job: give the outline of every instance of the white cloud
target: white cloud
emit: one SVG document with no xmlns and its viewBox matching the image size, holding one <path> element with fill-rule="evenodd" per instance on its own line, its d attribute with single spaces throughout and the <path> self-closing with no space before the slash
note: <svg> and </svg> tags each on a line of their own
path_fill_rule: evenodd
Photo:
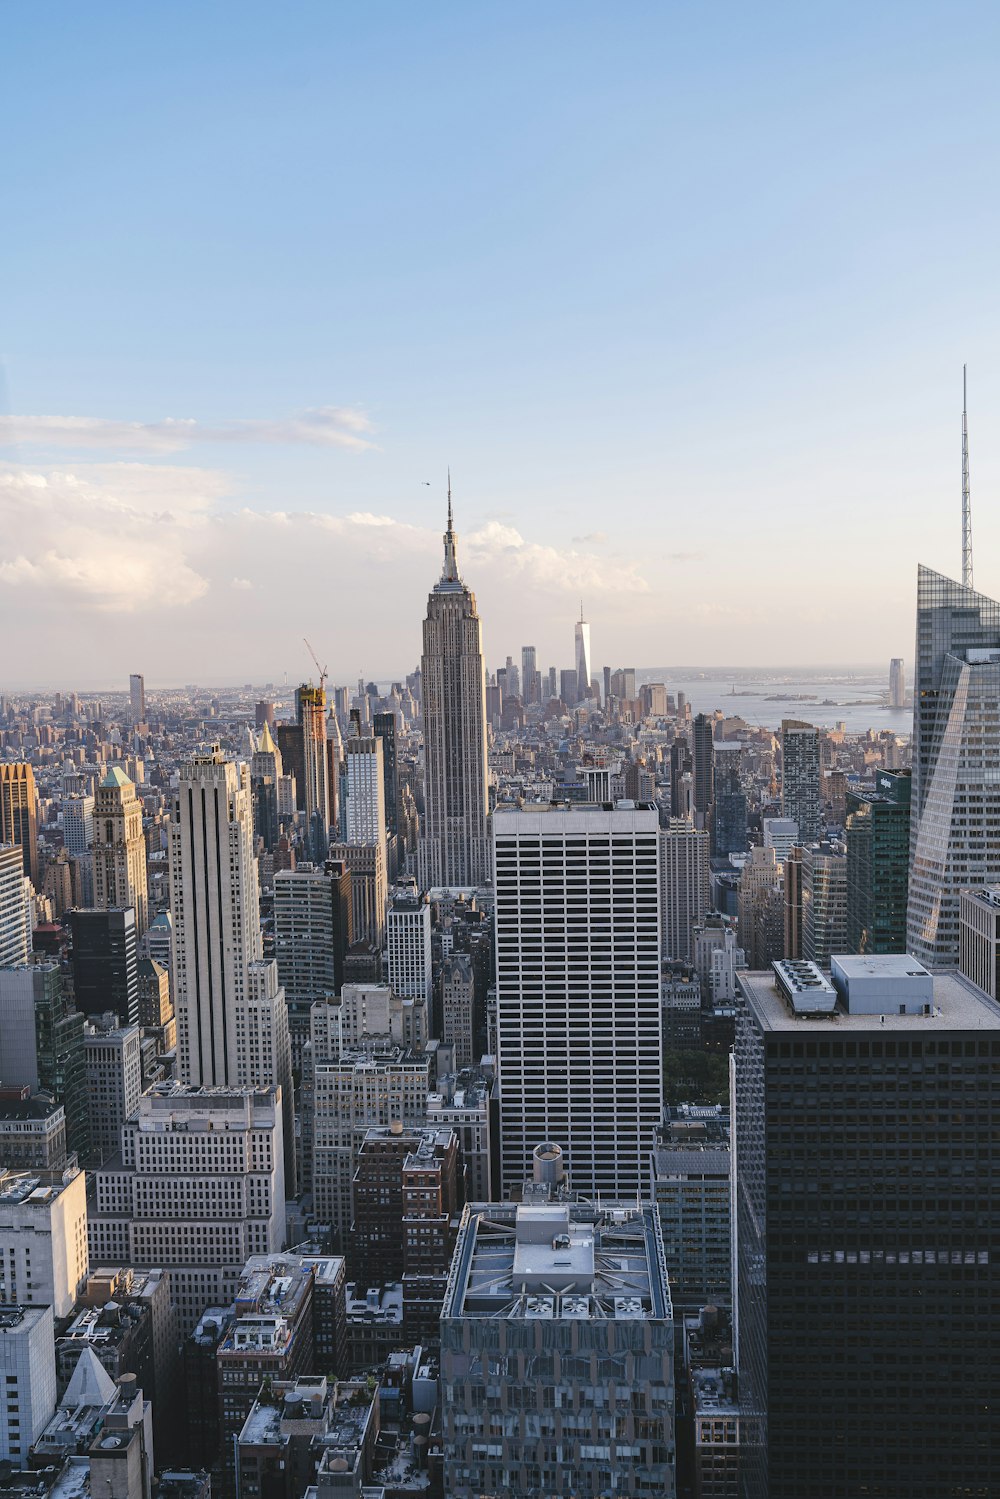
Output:
<svg viewBox="0 0 1000 1499">
<path fill-rule="evenodd" d="M 236 420 L 208 426 L 193 419 L 168 418 L 148 423 L 89 417 L 0 415 L 0 444 L 8 445 L 17 443 L 40 448 L 66 448 L 76 451 L 128 451 L 159 455 L 176 452 L 200 443 L 248 444 L 257 443 L 334 447 L 362 451 L 375 447 L 369 436 L 374 428 L 369 418 L 356 408 L 329 406 L 304 410 L 287 418 Z"/>
</svg>

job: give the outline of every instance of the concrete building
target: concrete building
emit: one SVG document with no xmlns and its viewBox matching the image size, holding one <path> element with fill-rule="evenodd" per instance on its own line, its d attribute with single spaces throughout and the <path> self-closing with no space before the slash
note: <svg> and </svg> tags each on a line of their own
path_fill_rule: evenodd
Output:
<svg viewBox="0 0 1000 1499">
<path fill-rule="evenodd" d="M 905 675 L 903 658 L 893 658 L 890 663 L 888 704 L 891 709 L 903 709 L 906 705 Z"/>
<path fill-rule="evenodd" d="M 459 1142 L 468 1200 L 474 1202 L 493 1201 L 499 1194 L 499 1110 L 495 1079 L 474 1068 L 464 1073 L 439 1075 L 433 1092 L 427 1096 L 426 1121 L 429 1128 L 453 1130 Z"/>
<path fill-rule="evenodd" d="M 308 1126 L 312 1136 L 312 1187 L 315 1218 L 326 1225 L 345 1243 L 352 1221 L 352 1184 L 361 1145 L 369 1129 L 398 1122 L 404 1125 L 423 1125 L 430 1080 L 429 1057 L 390 1043 L 375 1043 L 346 1051 L 338 1060 L 314 1064 Z"/>
<path fill-rule="evenodd" d="M 233 1439 L 240 1433 L 264 1383 L 292 1380 L 313 1370 L 313 1271 L 310 1264 L 294 1255 L 256 1255 L 249 1259 L 240 1276 L 233 1303 L 233 1318 L 215 1353 L 224 1455 L 229 1460 Z"/>
<path fill-rule="evenodd" d="M 0 1273 L 3 1305 L 47 1305 L 57 1319 L 69 1316 L 82 1289 L 88 1269 L 88 1217 L 84 1174 L 77 1167 L 68 1166 L 52 1171 L 0 1171 Z"/>
<path fill-rule="evenodd" d="M 0 1306 L 0 1363 L 5 1373 L 5 1399 L 0 1405 L 0 1460 L 19 1468 L 27 1468 L 31 1446 L 44 1430 L 55 1410 L 56 1388 L 53 1343 L 53 1313 L 50 1305 L 33 1304 Z"/>
<path fill-rule="evenodd" d="M 262 1090 L 279 1086 L 286 1125 L 283 1135 L 286 1181 L 293 1188 L 296 1176 L 293 1119 L 294 1102 L 287 1010 L 274 960 L 264 960 L 260 924 L 257 868 L 254 852 L 248 767 L 226 760 L 217 749 L 183 765 L 169 828 L 175 1002 L 178 1044 L 177 1073 L 182 1082 L 213 1087 Z"/>
<path fill-rule="evenodd" d="M 530 1175 L 533 1148 L 541 1138 L 563 1142 L 574 1187 L 588 1195 L 633 1196 L 645 1182 L 648 1158 L 662 1101 L 662 1061 L 660 1036 L 660 843 L 657 814 L 653 808 L 544 807 L 496 810 L 493 820 L 496 904 L 496 1003 L 501 1099 L 502 1186 L 507 1194 Z"/>
<path fill-rule="evenodd" d="M 116 1015 L 109 1013 L 93 1024 L 86 1024 L 84 1032 L 84 1050 L 87 1076 L 90 1120 L 90 1156 L 88 1164 L 99 1165 L 121 1151 L 121 1128 L 137 1108 L 142 1089 L 141 1034 L 138 1026 L 119 1026 Z"/>
<path fill-rule="evenodd" d="M 994 1483 L 1000 1388 L 994 1318 L 985 1313 L 996 1278 L 992 1231 L 1000 1218 L 1000 1180 L 991 1169 L 990 1129 L 996 1111 L 992 1069 L 1000 1058 L 1000 1007 L 956 975 L 932 975 L 909 955 L 837 957 L 831 982 L 812 963 L 779 964 L 770 972 L 742 974 L 734 1069 L 736 1332 L 740 1401 L 752 1423 L 741 1491 L 750 1499 L 800 1499 L 821 1481 L 831 1495 L 877 1491 L 886 1499 L 938 1499 L 947 1493 L 988 1493 Z"/>
<path fill-rule="evenodd" d="M 945 969 L 957 966 L 959 951 L 959 890 L 1000 882 L 1000 840 L 991 834 L 1000 821 L 1000 723 L 995 710 L 1000 691 L 1000 604 L 923 566 L 918 569 L 911 824 L 911 863 L 908 899 L 907 950 L 927 966 Z"/>
<path fill-rule="evenodd" d="M 166 969 L 154 959 L 142 956 L 137 964 L 139 1024 L 142 1029 L 164 1028 L 175 1023 L 173 1006 L 170 997 L 169 975 Z"/>
<path fill-rule="evenodd" d="M 282 1114 L 277 1089 L 208 1088 L 174 1082 L 157 1084 L 144 1094 L 122 1133 L 123 1153 L 95 1173 L 95 1203 L 89 1220 L 91 1255 L 95 1263 L 167 1268 L 181 1335 L 188 1334 L 207 1305 L 228 1305 L 233 1299 L 240 1272 L 250 1255 L 281 1250 L 285 1231 L 285 1188 Z"/>
<path fill-rule="evenodd" d="M 710 837 L 707 827 L 698 829 L 690 819 L 672 817 L 667 828 L 661 832 L 661 912 L 662 954 L 664 958 L 690 962 L 693 954 L 692 937 L 694 926 L 702 921 L 710 906 Z"/>
<path fill-rule="evenodd" d="M 782 955 L 784 943 L 782 887 L 782 867 L 777 861 L 774 848 L 754 846 L 740 874 L 738 897 L 738 920 L 739 940 L 751 968 L 770 962 Z"/>
<path fill-rule="evenodd" d="M 130 723 L 134 726 L 146 723 L 146 711 L 144 677 L 142 674 L 130 674 Z"/>
<path fill-rule="evenodd" d="M 88 794 L 80 792 L 63 797 L 61 815 L 63 833 L 63 845 L 69 855 L 75 858 L 82 858 L 91 855 L 94 842 L 94 820 L 95 798 Z"/>
<path fill-rule="evenodd" d="M 847 863 L 846 850 L 843 845 L 826 842 L 804 846 L 802 850 L 802 957 L 822 967 L 828 966 L 833 953 L 849 950 L 847 939 Z"/>
<path fill-rule="evenodd" d="M 490 866 L 487 817 L 489 811 L 484 673 L 481 628 L 475 598 L 459 575 L 449 484 L 448 524 L 444 539 L 444 563 L 440 579 L 429 595 L 423 630 L 421 679 L 424 744 L 424 811 L 419 849 L 420 886 L 476 886 L 488 881 Z"/>
<path fill-rule="evenodd" d="M 764 847 L 774 849 L 776 860 L 780 863 L 784 863 L 790 855 L 793 848 L 800 843 L 798 823 L 793 818 L 764 818 L 762 822 Z"/>
<path fill-rule="evenodd" d="M 148 924 L 147 875 L 142 803 L 138 799 L 134 785 L 120 768 L 111 766 L 96 789 L 93 814 L 94 902 L 98 908 L 129 907 L 134 908 L 137 937 L 142 937 Z"/>
<path fill-rule="evenodd" d="M 345 957 L 354 941 L 351 877 L 346 861 L 328 859 L 322 867 L 306 863 L 274 875 L 275 958 L 278 966 L 278 976 L 285 993 L 294 1066 L 301 1068 L 301 1052 L 309 1034 L 309 1008 L 321 996 L 338 994 L 343 983 Z"/>
<path fill-rule="evenodd" d="M 963 890 L 960 895 L 959 971 L 994 1001 L 1000 999 L 1000 886 L 970 890 Z"/>
<path fill-rule="evenodd" d="M 675 1317 L 708 1305 L 731 1305 L 731 1267 L 730 1158 L 729 1121 L 718 1106 L 684 1105 L 672 1112 L 651 1155 L 650 1178 L 651 1198 L 658 1207 Z"/>
<path fill-rule="evenodd" d="M 387 916 L 387 953 L 389 985 L 397 994 L 423 998 L 430 1002 L 432 994 L 431 912 L 428 898 L 419 896 L 415 889 L 394 895 Z"/>
<path fill-rule="evenodd" d="M 733 1330 L 730 1318 L 724 1309 L 709 1305 L 684 1318 L 684 1365 L 687 1387 L 687 1406 L 693 1431 L 693 1499 L 740 1499 L 741 1458 L 748 1424 L 739 1398 L 733 1363 Z"/>
<path fill-rule="evenodd" d="M 444 1044 L 454 1048 L 454 1066 L 458 1070 L 470 1067 L 474 1064 L 474 978 L 470 954 L 454 951 L 441 965 L 441 1038 Z"/>
<path fill-rule="evenodd" d="M 781 727 L 782 769 L 781 802 L 782 816 L 795 821 L 798 825 L 800 840 L 803 844 L 818 841 L 822 834 L 820 779 L 819 732 L 815 726 L 797 720 L 783 720 Z"/>
<path fill-rule="evenodd" d="M 40 888 L 37 840 L 37 795 L 32 765 L 22 762 L 0 763 L 0 844 L 14 844 L 21 849 L 23 873 L 27 875 L 35 889 Z"/>
<path fill-rule="evenodd" d="M 330 858 L 341 862 L 349 872 L 351 897 L 353 943 L 367 943 L 381 949 L 384 944 L 388 895 L 387 870 L 384 842 L 369 844 L 335 843 L 330 846 Z"/>
<path fill-rule="evenodd" d="M 23 857 L 20 848 L 13 844 L 0 845 L 0 967 L 7 968 L 27 963 L 32 949 L 31 934 L 31 906 L 23 866 Z"/>
<path fill-rule="evenodd" d="M 347 795 L 345 812 L 346 842 L 360 844 L 380 844 L 385 858 L 387 828 L 385 796 L 383 740 L 376 736 L 363 736 L 355 731 L 344 743 L 345 780 Z"/>
<path fill-rule="evenodd" d="M 127 1266 L 109 1266 L 90 1271 L 80 1298 L 84 1309 L 57 1342 L 57 1379 L 61 1390 L 72 1388 L 81 1364 L 91 1353 L 112 1379 L 119 1381 L 123 1375 L 132 1374 L 152 1404 L 155 1446 L 161 1462 L 183 1460 L 185 1443 L 177 1418 L 177 1404 L 180 1398 L 177 1317 L 171 1298 L 169 1271 L 157 1268 L 139 1271 Z"/>
<path fill-rule="evenodd" d="M 506 1494 L 673 1496 L 675 1489 L 673 1318 L 657 1213 L 654 1207 L 589 1205 L 547 1200 L 465 1207 L 441 1318 L 442 1434 L 446 1491 L 454 1499 L 497 1499 Z"/>
<path fill-rule="evenodd" d="M 15 1169 L 34 1169 L 53 1170 L 63 1167 L 67 1161 L 65 1108 L 48 1093 L 32 1094 L 28 1085 L 16 1086 L 0 1086 L 0 1166 Z"/>
</svg>

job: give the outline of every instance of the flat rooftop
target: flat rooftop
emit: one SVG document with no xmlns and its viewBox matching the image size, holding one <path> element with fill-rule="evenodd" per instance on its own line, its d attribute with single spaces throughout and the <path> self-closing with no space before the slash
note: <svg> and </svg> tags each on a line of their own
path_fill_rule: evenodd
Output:
<svg viewBox="0 0 1000 1499">
<path fill-rule="evenodd" d="M 41 1208 L 50 1203 L 72 1182 L 79 1173 L 61 1169 L 54 1171 L 0 1171 L 0 1206 L 27 1204 Z"/>
<path fill-rule="evenodd" d="M 827 1015 L 795 1015 L 777 986 L 774 971 L 738 972 L 737 980 L 763 1032 L 791 1032 L 799 1036 L 849 1031 L 853 1033 L 904 1033 L 915 1036 L 931 1036 L 938 1032 L 953 1030 L 991 1032 L 1000 1030 L 1000 1007 L 957 972 L 933 974 L 933 1005 L 931 1014 L 880 1014 L 848 1013 L 839 1001 Z"/>
<path fill-rule="evenodd" d="M 659 829 L 657 809 L 648 803 L 594 803 L 550 802 L 521 807 L 498 805 L 494 815 L 494 832 L 496 837 L 539 831 L 541 827 L 554 833 L 559 831 L 559 823 L 565 821 L 573 832 L 586 833 L 647 831 Z"/>
<path fill-rule="evenodd" d="M 441 1316 L 563 1320 L 670 1319 L 672 1312 L 658 1219 L 653 1207 L 614 1203 L 600 1208 L 577 1203 L 532 1205 L 506 1203 L 466 1207 Z"/>
</svg>

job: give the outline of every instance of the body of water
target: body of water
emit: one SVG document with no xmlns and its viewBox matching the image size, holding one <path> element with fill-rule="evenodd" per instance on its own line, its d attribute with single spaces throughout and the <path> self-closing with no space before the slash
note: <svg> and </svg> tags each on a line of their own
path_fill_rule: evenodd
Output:
<svg viewBox="0 0 1000 1499">
<path fill-rule="evenodd" d="M 830 729 L 842 722 L 849 733 L 888 730 L 907 737 L 912 731 L 912 708 L 891 709 L 882 705 L 883 683 L 870 676 L 825 677 L 819 680 L 789 676 L 778 679 L 726 678 L 718 675 L 674 676 L 667 670 L 645 669 L 637 673 L 637 681 L 663 681 L 669 693 L 685 692 L 693 713 L 711 713 L 720 708 L 725 714 L 743 717 L 750 726 L 778 730 L 782 719 L 794 718 Z"/>
</svg>

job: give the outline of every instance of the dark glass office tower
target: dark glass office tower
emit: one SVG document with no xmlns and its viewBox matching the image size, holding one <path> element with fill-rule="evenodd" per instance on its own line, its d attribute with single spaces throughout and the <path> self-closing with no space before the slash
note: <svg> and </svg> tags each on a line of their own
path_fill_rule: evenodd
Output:
<svg viewBox="0 0 1000 1499">
<path fill-rule="evenodd" d="M 714 719 L 700 712 L 695 718 L 693 724 L 693 803 L 696 825 L 707 828 L 715 797 L 714 776 Z"/>
<path fill-rule="evenodd" d="M 73 979 L 76 1007 L 86 1015 L 100 1015 L 113 1009 L 122 1025 L 138 1023 L 138 964 L 135 913 L 132 907 L 121 909 L 75 909 L 71 913 Z"/>
<path fill-rule="evenodd" d="M 905 953 L 909 855 L 911 771 L 878 771 L 873 791 L 852 790 L 847 793 L 846 843 L 847 847 L 847 951 L 853 953 Z"/>
<path fill-rule="evenodd" d="M 740 774 L 741 746 L 737 743 L 720 743 L 714 747 L 714 811 L 712 823 L 712 841 L 713 853 L 718 856 L 744 852 L 748 849 L 747 826 L 747 801 Z"/>
<path fill-rule="evenodd" d="M 383 751 L 383 782 L 386 829 L 389 836 L 395 836 L 399 830 L 399 793 L 397 763 L 396 722 L 396 712 L 378 712 L 373 715 L 373 735 L 382 741 Z"/>
<path fill-rule="evenodd" d="M 949 1499 L 996 1494 L 1000 1425 L 1000 1185 L 995 1142 L 1000 1095 L 1000 1007 L 956 974 L 930 974 L 909 956 L 835 957 L 831 984 L 810 963 L 776 965 L 773 972 L 740 973 L 734 1070 L 734 1121 L 737 1355 L 741 1408 L 752 1413 L 743 1499 Z"/>
<path fill-rule="evenodd" d="M 957 967 L 959 947 L 959 890 L 1000 881 L 1000 642 L 1000 604 L 923 566 L 918 569 L 917 621 L 914 688 L 913 777 L 907 949 L 930 967 Z"/>
</svg>

